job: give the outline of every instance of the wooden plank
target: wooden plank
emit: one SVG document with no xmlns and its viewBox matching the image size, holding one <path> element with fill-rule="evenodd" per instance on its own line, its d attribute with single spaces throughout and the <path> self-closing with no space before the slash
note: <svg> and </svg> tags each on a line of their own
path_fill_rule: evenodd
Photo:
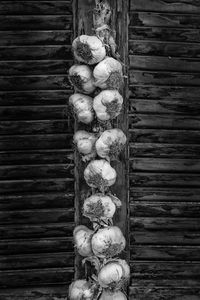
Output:
<svg viewBox="0 0 200 300">
<path fill-rule="evenodd" d="M 44 14 L 48 15 L 49 14 L 62 15 L 63 13 L 67 15 L 67 14 L 71 14 L 71 6 L 68 2 L 64 1 L 39 1 L 41 2 L 33 1 L 22 1 L 18 2 L 14 1 L 1 1 L 0 6 L 0 14 L 3 15 L 29 15 L 40 14 L 40 15 Z"/>
<path fill-rule="evenodd" d="M 169 27 L 139 27 L 133 26 L 135 27 L 130 27 L 129 32 L 129 38 L 132 40 L 145 40 L 162 41 L 166 42 L 170 41 L 179 42 L 190 42 L 199 43 L 200 41 L 200 29 L 181 28 L 173 27 L 175 28 Z"/>
<path fill-rule="evenodd" d="M 143 85 L 141 84 L 137 86 L 135 85 L 130 86 L 130 96 L 135 98 L 144 99 L 144 98 L 149 99 L 155 99 L 159 100 L 162 99 L 167 100 L 178 99 L 182 100 L 183 99 L 190 99 L 191 101 L 199 99 L 200 88 L 196 86 L 170 86 L 164 85 L 160 86 L 156 85 L 157 86 L 147 85 Z"/>
<path fill-rule="evenodd" d="M 133 186 L 166 186 L 170 187 L 174 186 L 179 187 L 183 186 L 190 187 L 188 186 L 196 187 L 200 187 L 200 173 L 196 174 L 192 173 L 174 173 L 150 172 L 135 172 L 130 174 L 130 185 Z"/>
<path fill-rule="evenodd" d="M 176 1 L 172 0 L 137 0 L 133 1 L 130 1 L 130 9 L 133 10 L 150 11 L 173 12 L 173 13 L 177 12 L 182 13 L 200 13 L 200 4 L 199 2 L 195 0 L 191 0 L 187 1 L 183 0 Z"/>
<path fill-rule="evenodd" d="M 40 286 L 46 284 L 64 284 L 69 285 L 71 281 L 74 272 L 73 268 L 50 268 L 48 269 L 33 269 L 25 270 L 5 271 L 1 271 L 0 273 L 0 277 L 1 287 L 5 288 L 8 287 Z"/>
<path fill-rule="evenodd" d="M 67 30 L 51 30 L 41 31 L 43 30 L 33 31 L 34 30 L 24 31 L 20 30 L 15 32 L 11 31 L 0 31 L 0 46 L 4 46 L 21 45 L 23 46 L 28 45 L 68 45 L 71 43 L 71 36 L 72 32 Z"/>
<path fill-rule="evenodd" d="M 159 245 L 144 245 L 146 246 L 140 245 L 136 245 L 132 247 L 130 251 L 131 253 L 131 260 L 160 260 L 165 261 L 163 260 L 169 261 L 167 260 L 182 261 L 187 261 L 191 260 L 191 258 L 196 261 L 200 261 L 200 246 L 185 246 L 163 245 L 165 246 Z"/>
<path fill-rule="evenodd" d="M 52 178 L 50 179 L 33 179 L 15 180 L 1 181 L 0 184 L 0 194 L 9 194 L 21 192 L 32 192 L 30 193 L 37 192 L 52 192 L 50 191 L 59 192 L 64 192 L 62 191 L 69 192 L 73 192 L 74 184 L 72 179 L 58 178 Z"/>
<path fill-rule="evenodd" d="M 196 119 L 196 115 L 197 115 L 197 119 L 200 112 L 200 102 L 196 99 L 190 99 L 190 101 L 189 102 L 187 98 L 183 99 L 164 99 L 160 100 L 154 99 L 156 100 L 146 99 L 130 99 L 130 110 L 129 108 L 130 113 L 136 112 L 137 113 L 148 113 L 151 118 L 151 114 L 166 114 L 170 115 L 171 118 L 175 117 L 180 118 L 171 114 L 183 114 L 187 119 L 187 115 L 190 115 L 191 120 Z"/>
<path fill-rule="evenodd" d="M 22 16 L 14 15 L 16 16 L 10 15 L 0 15 L 0 26 L 1 30 L 72 30 L 72 16 L 70 15 L 24 15 L 24 13 L 22 18 Z M 62 14 L 64 13 L 66 12 L 62 12 Z"/>
<path fill-rule="evenodd" d="M 195 116 L 187 115 L 179 116 L 181 115 L 161 114 L 141 114 L 135 113 L 137 114 L 130 114 L 129 117 L 129 125 L 131 129 L 138 128 L 143 128 L 147 129 L 149 128 L 170 129 L 200 129 L 200 116 L 196 115 Z"/>
<path fill-rule="evenodd" d="M 200 70 L 200 60 L 197 58 L 189 58 L 169 57 L 171 56 L 166 57 L 152 56 L 131 55 L 129 56 L 130 60 L 130 68 L 131 68 L 139 70 L 151 70 L 155 71 L 158 70 L 182 72 L 199 72 Z"/>
<path fill-rule="evenodd" d="M 157 202 L 149 201 L 136 201 L 131 197 L 130 209 L 130 213 L 132 216 L 139 217 L 188 217 L 195 218 L 200 217 L 200 203 L 198 202 L 174 202 L 176 201 L 168 202 L 170 201 L 161 202 L 155 201 Z"/>
<path fill-rule="evenodd" d="M 130 146 L 129 151 L 130 157 L 160 157 L 165 158 L 163 157 L 170 158 L 188 158 L 193 159 L 191 158 L 198 159 L 199 157 L 200 149 L 200 145 L 190 144 L 172 144 L 146 143 L 133 143 L 128 146 Z"/>
<path fill-rule="evenodd" d="M 46 209 L 48 206 L 48 209 L 61 208 L 72 208 L 74 204 L 74 194 L 73 192 L 69 192 L 67 193 L 63 192 L 61 193 L 48 193 L 32 194 L 28 194 L 0 196 L 0 210 L 2 211 L 6 211 L 28 209 Z"/>
<path fill-rule="evenodd" d="M 0 244 L 0 254 L 5 256 L 6 255 L 15 255 L 30 254 L 34 254 L 38 253 L 40 254 L 44 253 L 63 252 L 66 254 L 67 252 L 71 252 L 74 250 L 73 239 L 72 237 L 57 237 L 53 236 L 55 237 L 44 238 L 38 237 L 39 238 L 34 238 L 18 239 L 20 238 L 15 239 L 15 237 L 12 239 L 4 239 L 6 240 L 1 239 Z"/>
<path fill-rule="evenodd" d="M 130 70 L 129 74 L 130 76 L 130 84 L 135 84 L 135 85 L 139 84 L 150 85 L 161 85 L 180 86 L 184 85 L 189 86 L 199 86 L 200 84 L 200 75 L 199 73 L 191 72 L 193 73 L 185 72 L 166 71 L 138 70 Z M 8 84 L 10 83 L 6 82 L 5 82 L 5 85 Z M 4 81 L 2 83 L 4 86 Z M 1 84 L 1 79 L 0 78 L 0 82 Z"/>
<path fill-rule="evenodd" d="M 41 106 L 42 110 L 42 106 L 53 105 L 67 105 L 69 96 L 72 92 L 72 90 L 63 89 L 59 89 L 57 90 L 42 90 L 12 91 L 0 91 L 0 105 L 3 106 L 20 106 L 36 105 Z"/>
<path fill-rule="evenodd" d="M 176 57 L 193 58 L 200 58 L 200 47 L 198 43 L 194 43 L 174 42 L 159 41 L 137 40 L 130 40 L 129 43 L 129 52 L 130 54 L 141 55 L 164 56 Z M 1 49 L 0 52 L 1 54 Z"/>
<path fill-rule="evenodd" d="M 0 228 L 0 232 L 2 240 L 5 239 L 16 239 L 20 238 L 21 239 L 40 238 L 55 237 L 53 238 L 62 237 L 69 237 L 71 238 L 73 234 L 73 229 L 75 225 L 73 222 L 64 222 L 62 223 L 58 223 L 36 224 L 31 224 L 23 225 L 25 224 L 11 225 L 1 225 Z"/>
<path fill-rule="evenodd" d="M 61 149 L 55 149 L 51 150 L 41 150 L 9 151 L 0 151 L 0 164 L 2 165 L 6 165 L 37 164 L 48 164 L 52 163 L 57 164 L 65 164 L 65 165 L 74 163 L 73 162 L 73 150 Z"/>
<path fill-rule="evenodd" d="M 10 46 L 6 47 L 2 46 L 0 48 L 0 60 L 4 61 L 15 60 L 33 60 L 31 59 L 38 60 L 52 59 L 56 60 L 58 59 L 65 60 L 72 60 L 72 54 L 71 47 L 66 45 L 54 45 L 36 46 L 32 46 L 28 45 L 30 46 Z"/>
<path fill-rule="evenodd" d="M 63 208 L 59 209 L 40 209 L 26 210 L 22 210 L 6 211 L 0 212 L 0 223 L 1 225 L 6 224 L 27 224 L 25 225 L 32 224 L 37 224 L 42 223 L 44 224 L 49 223 L 53 223 L 72 222 L 74 219 L 74 208 Z"/>
<path fill-rule="evenodd" d="M 195 144 L 200 144 L 200 132 L 197 130 L 189 130 L 191 131 L 185 130 L 174 130 L 154 129 L 136 129 L 132 130 L 129 130 L 130 136 L 130 142 L 135 143 L 168 143 L 173 144 L 171 143 L 182 144 L 192 144 L 197 143 Z"/>
<path fill-rule="evenodd" d="M 165 26 L 163 27 L 188 28 L 200 28 L 200 22 L 199 15 L 197 14 L 175 14 L 174 11 L 171 13 L 162 13 L 158 12 L 156 13 L 151 11 L 149 12 L 132 12 L 129 14 L 130 18 L 130 22 L 129 24 L 130 26 L 134 26 L 161 27 Z"/>
<path fill-rule="evenodd" d="M 24 150 L 29 149 L 33 150 L 38 149 L 71 149 L 72 141 L 72 136 L 69 134 L 47 134 L 45 135 L 40 134 L 36 135 L 18 135 L 0 136 L 0 147 L 2 151 L 4 150 L 8 151 L 9 150 Z"/>
<path fill-rule="evenodd" d="M 196 201 L 199 202 L 200 200 L 200 189 L 196 188 L 187 188 L 183 186 L 183 187 L 180 188 L 176 187 L 170 187 L 170 189 L 166 187 L 131 187 L 130 190 L 130 195 L 132 199 L 135 199 L 135 201 L 175 201 L 173 202 L 179 201 L 183 201 L 192 202 Z"/>
<path fill-rule="evenodd" d="M 184 159 L 164 158 L 138 158 L 132 157 L 134 158 L 130 158 L 130 172 L 141 171 L 145 171 L 150 172 L 148 171 L 157 172 L 185 172 L 189 173 L 194 172 L 200 172 L 200 159 Z"/>
<path fill-rule="evenodd" d="M 58 268 L 73 267 L 73 263 L 74 253 L 72 252 L 66 252 L 62 253 L 47 253 L 43 254 L 39 253 L 40 254 L 28 254 L 18 255 L 0 256 L 0 258 L 1 270 L 5 270 L 30 269 L 34 268 L 38 269 L 47 268 Z"/>
</svg>

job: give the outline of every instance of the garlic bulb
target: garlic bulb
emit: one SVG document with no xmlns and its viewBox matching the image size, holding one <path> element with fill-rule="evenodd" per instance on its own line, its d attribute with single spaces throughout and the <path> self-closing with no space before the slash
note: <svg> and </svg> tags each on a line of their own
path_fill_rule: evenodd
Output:
<svg viewBox="0 0 200 300">
<path fill-rule="evenodd" d="M 93 74 L 95 81 L 95 85 L 100 88 L 103 89 L 115 89 L 119 90 L 121 87 L 123 83 L 123 77 L 122 66 L 120 62 L 115 59 L 111 57 L 106 57 L 104 60 L 97 64 L 97 65 L 94 69 Z"/>
<path fill-rule="evenodd" d="M 112 168 L 109 163 L 105 160 L 101 159 L 102 160 L 94 160 L 90 162 L 84 171 L 84 177 L 88 185 L 93 188 L 97 188 L 102 192 L 108 187 L 113 185 L 115 183 L 117 174 L 116 173 L 115 169 Z"/>
<path fill-rule="evenodd" d="M 92 237 L 91 241 L 92 249 L 93 253 L 98 257 L 103 258 L 109 258 L 114 256 L 118 254 L 125 249 L 126 241 L 120 228 L 116 226 L 109 226 L 111 227 L 106 227 L 98 230 Z"/>
<path fill-rule="evenodd" d="M 76 227 L 75 228 L 73 232 L 74 241 L 77 248 L 78 252 L 81 256 L 87 257 L 88 256 L 92 256 L 93 254 L 91 246 L 91 239 L 94 232 L 85 226 L 84 225 L 80 225 Z"/>
<path fill-rule="evenodd" d="M 96 64 L 105 58 L 106 54 L 105 46 L 104 45 L 100 39 L 96 36 L 81 35 L 74 40 L 72 44 L 73 54 L 74 52 L 74 57 L 80 62 L 82 62 L 91 65 Z"/>
<path fill-rule="evenodd" d="M 86 95 L 75 93 L 69 97 L 69 102 L 73 107 L 73 108 L 78 120 L 79 121 L 83 123 L 88 124 L 92 122 L 94 117 L 93 107 L 92 109 L 93 102 L 92 98 Z"/>
<path fill-rule="evenodd" d="M 69 299 L 72 300 L 93 300 L 94 298 L 93 296 L 94 292 L 92 287 L 90 283 L 87 281 L 83 279 L 79 279 L 71 283 L 69 287 Z"/>
<path fill-rule="evenodd" d="M 86 65 L 82 65 L 74 64 L 69 70 L 69 79 L 70 81 L 73 85 L 76 90 L 83 93 L 88 94 L 92 93 L 95 89 L 94 80 L 91 69 Z"/>
<path fill-rule="evenodd" d="M 125 145 L 126 141 L 127 140 L 125 135 L 122 130 L 118 129 L 111 129 L 103 132 L 97 141 L 95 145 L 97 153 L 101 158 L 110 158 L 111 160 L 116 159 L 122 150 Z"/>
<path fill-rule="evenodd" d="M 82 160 L 85 161 L 90 160 L 90 159 L 95 157 L 96 155 L 95 146 L 96 138 L 94 134 L 83 130 L 80 130 L 75 133 L 73 138 L 74 142 L 75 146 L 76 145 L 79 152 L 79 153 L 83 155 Z"/>
<path fill-rule="evenodd" d="M 107 121 L 115 118 L 119 115 L 122 108 L 123 100 L 122 96 L 121 96 L 117 90 L 105 90 L 101 92 L 93 99 L 93 108 L 96 113 L 97 117 L 100 121 Z"/>
<path fill-rule="evenodd" d="M 99 299 L 100 300 L 127 300 L 127 298 L 125 294 L 118 290 L 119 291 L 115 291 L 103 290 L 103 291 Z"/>
</svg>

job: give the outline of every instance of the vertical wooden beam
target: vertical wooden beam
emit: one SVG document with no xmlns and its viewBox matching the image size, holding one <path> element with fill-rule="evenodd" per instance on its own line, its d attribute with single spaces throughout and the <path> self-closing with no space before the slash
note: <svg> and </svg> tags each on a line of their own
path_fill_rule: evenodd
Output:
<svg viewBox="0 0 200 300">
<path fill-rule="evenodd" d="M 114 127 L 122 129 L 125 134 L 128 135 L 128 80 L 127 76 L 128 62 L 128 9 L 128 0 L 107 0 L 112 10 L 112 15 L 111 28 L 112 32 L 116 34 L 116 41 L 121 59 L 124 65 L 124 73 L 125 77 L 123 90 L 122 93 L 124 100 L 123 110 L 121 114 L 114 123 Z M 128 230 L 129 226 L 129 202 L 128 169 L 128 144 L 120 157 L 120 162 L 112 162 L 111 164 L 116 170 L 118 175 L 116 183 L 111 190 L 122 202 L 122 206 L 115 215 L 114 220 L 114 224 L 120 227 L 126 237 L 127 243 L 126 251 L 120 256 L 129 261 L 129 234 Z M 74 18 L 74 36 L 77 36 L 81 34 L 94 35 L 93 16 L 93 10 L 95 6 L 95 0 L 74 0 L 73 6 Z M 83 173 L 85 166 L 80 160 L 79 156 L 75 152 L 75 194 L 76 192 L 75 201 L 76 216 L 75 218 L 76 224 L 83 224 L 91 227 L 91 225 L 82 215 L 82 207 L 84 199 L 89 189 L 84 180 Z M 75 278 L 84 277 L 84 271 L 81 267 L 81 260 L 77 253 L 76 255 L 75 270 Z M 77 122 L 75 125 L 75 132 L 79 129 L 84 129 Z"/>
</svg>

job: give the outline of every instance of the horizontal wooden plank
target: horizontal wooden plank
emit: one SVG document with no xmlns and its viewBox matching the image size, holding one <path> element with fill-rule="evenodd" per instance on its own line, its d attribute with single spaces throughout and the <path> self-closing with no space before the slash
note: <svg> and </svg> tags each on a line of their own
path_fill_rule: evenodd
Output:
<svg viewBox="0 0 200 300">
<path fill-rule="evenodd" d="M 8 151 L 9 150 L 24 150 L 29 149 L 33 150 L 38 149 L 71 149 L 72 143 L 72 136 L 68 134 L 47 134 L 41 135 L 37 134 L 39 135 L 18 135 L 0 136 L 0 147 L 2 151 L 4 150 Z"/>
<path fill-rule="evenodd" d="M 200 27 L 200 22 L 199 15 L 197 14 L 175 14 L 173 10 L 172 13 L 165 13 L 161 12 L 157 13 L 153 12 L 149 11 L 151 12 L 132 12 L 129 14 L 130 18 L 130 21 L 129 25 L 131 26 L 135 26 L 164 27 L 173 27 L 180 28 L 178 27 L 185 28 L 195 28 L 195 29 Z"/>
<path fill-rule="evenodd" d="M 72 30 L 73 23 L 72 19 L 72 15 L 62 15 L 66 12 L 63 11 L 61 15 L 57 16 L 57 15 L 25 15 L 21 16 L 5 15 L 4 16 L 0 15 L 0 26 L 1 30 L 55 30 Z"/>
<path fill-rule="evenodd" d="M 63 75 L 59 74 L 61 75 L 46 75 L 30 76 L 1 76 L 0 79 L 1 90 L 3 91 L 12 90 L 28 90 L 53 89 L 62 89 L 65 87 L 69 89 L 70 85 L 68 79 L 68 75 Z"/>
<path fill-rule="evenodd" d="M 190 245 L 190 246 L 195 245 L 200 245 L 200 231 L 193 231 L 193 229 L 189 231 L 186 229 L 177 230 L 177 226 L 175 231 L 175 229 L 166 230 L 160 229 L 162 230 L 153 230 L 147 229 L 135 230 L 134 228 L 134 232 L 130 234 L 130 240 L 132 245 L 138 244 L 142 244 L 144 245 L 148 244 L 155 245 Z"/>
<path fill-rule="evenodd" d="M 0 76 L 18 75 L 22 76 L 23 75 L 52 75 L 65 74 L 66 72 L 73 63 L 71 61 L 65 60 L 25 60 L 27 61 L 21 60 L 23 61 L 0 61 Z"/>
<path fill-rule="evenodd" d="M 130 142 L 137 143 L 164 143 L 189 144 L 200 144 L 200 132 L 197 130 L 174 130 L 154 129 L 136 129 L 132 130 L 129 130 L 130 136 Z"/>
<path fill-rule="evenodd" d="M 0 14 L 3 15 L 24 15 L 28 14 L 32 15 L 37 14 L 58 14 L 56 15 L 63 14 L 71 14 L 72 10 L 71 4 L 70 6 L 69 3 L 65 1 L 39 1 L 41 2 L 33 1 L 18 1 L 20 2 L 12 1 L 1 1 L 0 6 Z"/>
<path fill-rule="evenodd" d="M 69 208 L 63 209 L 65 208 L 57 209 L 40 209 L 24 210 L 6 211 L 0 212 L 0 223 L 1 225 L 6 224 L 27 224 L 25 225 L 32 224 L 37 224 L 41 223 L 44 224 L 49 223 L 70 222 L 74 221 L 74 208 L 72 207 L 73 208 Z"/>
<path fill-rule="evenodd" d="M 130 76 L 130 84 L 137 85 L 135 84 L 160 85 L 180 86 L 184 85 L 189 86 L 199 86 L 200 84 L 200 75 L 199 73 L 191 72 L 193 73 L 185 72 L 166 71 L 138 70 L 130 70 L 129 74 Z M 2 82 L 0 77 L 0 82 L 1 84 L 1 81 L 3 86 L 10 83 L 6 80 Z"/>
<path fill-rule="evenodd" d="M 191 120 L 196 119 L 195 115 L 197 115 L 197 119 L 200 112 L 200 102 L 196 99 L 190 99 L 190 102 L 189 100 L 185 98 L 185 99 L 175 100 L 177 99 L 166 100 L 164 99 L 160 100 L 154 99 L 156 100 L 146 99 L 130 99 L 130 110 L 129 108 L 130 113 L 134 113 L 134 112 L 138 113 L 159 114 L 170 114 L 170 118 L 174 118 L 177 117 L 171 114 L 177 114 L 192 115 L 192 117 L 190 116 Z M 185 117 L 180 117 L 183 118 Z"/>
<path fill-rule="evenodd" d="M 0 277 L 1 287 L 6 288 L 4 287 L 36 286 L 40 286 L 46 284 L 57 284 L 57 283 L 69 285 L 72 279 L 74 272 L 75 271 L 71 268 L 50 268 L 46 269 L 36 269 L 22 270 L 8 271 L 4 271 L 0 272 Z"/>
<path fill-rule="evenodd" d="M 170 129 L 200 129 L 200 116 L 196 115 L 195 116 L 187 115 L 182 116 L 178 115 L 164 114 L 137 114 L 139 113 L 132 114 L 132 112 L 129 116 L 129 126 L 131 129 L 138 128 L 145 128 L 145 129 L 149 128 Z"/>
<path fill-rule="evenodd" d="M 200 48 L 198 44 L 199 43 L 195 43 L 173 42 L 168 42 L 156 41 L 134 40 L 130 40 L 129 43 L 129 52 L 130 54 L 141 55 L 164 56 L 176 57 L 193 58 L 200 58 Z M 1 49 L 0 52 L 1 54 Z"/>
<path fill-rule="evenodd" d="M 67 30 L 48 30 L 44 31 L 40 30 L 36 31 L 30 30 L 25 31 L 20 30 L 22 31 L 0 31 L 0 46 L 4 46 L 21 45 L 25 46 L 26 45 L 70 45 L 71 43 L 72 36 L 72 32 Z"/>
<path fill-rule="evenodd" d="M 20 128 L 24 123 L 24 128 L 26 125 L 30 134 L 31 131 L 31 125 L 34 131 L 34 126 L 39 127 L 45 126 L 49 121 L 49 127 L 54 124 L 50 125 L 50 122 L 62 122 L 63 125 L 60 124 L 61 128 L 66 129 L 66 124 L 65 126 L 63 122 L 72 116 L 72 111 L 67 103 L 66 105 L 59 105 L 37 106 L 15 106 L 1 107 L 0 115 L 1 121 L 1 128 L 2 135 L 5 127 L 6 130 L 6 124 L 8 129 L 10 124 L 12 130 L 15 135 L 15 129 Z M 69 124 L 73 124 L 72 120 L 70 120 L 68 125 L 71 131 L 73 126 Z M 32 120 L 39 120 L 37 122 Z M 15 120 L 20 120 L 16 122 Z M 12 120 L 12 122 L 8 121 Z M 23 133 L 26 134 L 26 132 Z M 19 127 L 18 126 L 19 123 Z"/>
<path fill-rule="evenodd" d="M 132 246 L 130 253 L 131 253 L 131 260 L 164 260 L 168 261 L 169 260 L 182 261 L 186 261 L 191 259 L 198 261 L 200 260 L 200 246 L 183 246 L 177 245 L 179 246 L 169 245 L 144 245 L 146 246 L 134 245 L 136 246 Z"/>
<path fill-rule="evenodd" d="M 129 56 L 130 60 L 130 68 L 136 69 L 139 70 L 154 70 L 154 71 L 158 70 L 181 72 L 199 72 L 200 70 L 200 60 L 197 58 L 187 58 L 171 57 L 147 56 L 135 55 L 131 55 Z"/>
<path fill-rule="evenodd" d="M 15 60 L 36 60 L 55 59 L 53 60 L 60 59 L 71 60 L 73 59 L 72 55 L 71 46 L 57 45 L 36 46 L 32 46 L 28 45 L 30 46 L 10 46 L 6 47 L 2 46 L 0 48 L 0 60 L 4 61 Z"/>
<path fill-rule="evenodd" d="M 139 85 L 129 86 L 130 92 L 130 97 L 132 97 L 142 99 L 153 99 L 162 100 L 160 99 L 167 100 L 179 99 L 180 100 L 185 99 L 187 102 L 189 98 L 191 101 L 199 99 L 200 88 L 196 86 L 170 86 L 164 85 L 160 86 L 156 85 L 157 86 L 148 85 L 144 85 Z"/>
<path fill-rule="evenodd" d="M 72 252 L 64 252 L 62 253 L 58 253 L 32 254 L 14 255 L 4 256 L 0 256 L 0 258 L 1 270 L 32 269 L 32 268 L 36 269 L 49 268 L 57 268 L 73 267 L 74 263 L 74 253 Z"/>
<path fill-rule="evenodd" d="M 134 1 L 130 1 L 130 9 L 132 10 L 151 11 L 171 12 L 190 13 L 200 13 L 200 4 L 199 2 L 195 0 L 191 0 L 187 1 L 183 0 L 176 1 L 172 0 L 138 0 Z"/>
<path fill-rule="evenodd" d="M 137 217 L 192 217 L 190 218 L 200 217 L 200 203 L 198 202 L 177 202 L 173 201 L 171 202 L 167 201 L 163 202 L 141 201 L 134 201 L 132 197 L 131 196 L 130 213 L 131 215 Z"/>
<path fill-rule="evenodd" d="M 188 186 L 196 187 L 200 187 L 200 173 L 196 174 L 186 173 L 167 173 L 161 172 L 157 173 L 151 172 L 135 172 L 130 174 L 130 185 L 135 186 L 166 186 L 170 187 L 174 186 L 178 187 L 185 186 L 190 187 Z"/>
<path fill-rule="evenodd" d="M 168 144 L 162 143 L 164 144 L 152 143 L 131 143 L 133 144 L 129 144 L 129 151 L 130 157 L 155 157 L 178 158 L 182 158 L 199 159 L 200 147 L 200 145 L 190 144 Z"/>
<path fill-rule="evenodd" d="M 42 150 L 10 151 L 0 151 L 0 164 L 3 165 L 13 165 L 40 164 L 49 164 L 47 163 L 53 164 L 51 163 L 60 164 L 72 164 L 74 155 L 73 150 L 59 149 L 54 149 L 52 150 Z"/>
<path fill-rule="evenodd" d="M 133 198 L 132 202 L 135 198 L 135 201 L 165 201 L 163 202 L 171 201 L 175 201 L 173 202 L 180 201 L 186 201 L 191 202 L 195 201 L 200 202 L 200 189 L 196 188 L 187 188 L 183 186 L 183 187 L 179 188 L 175 187 L 170 187 L 170 189 L 166 187 L 131 187 L 130 190 L 130 196 L 132 200 Z"/>
<path fill-rule="evenodd" d="M 141 171 L 145 171 L 150 172 L 148 171 L 157 172 L 185 172 L 189 173 L 194 172 L 200 172 L 200 159 L 189 159 L 159 158 L 135 158 L 135 157 L 129 160 L 129 162 L 130 172 Z"/>
<path fill-rule="evenodd" d="M 68 90 L 63 88 L 62 90 L 46 90 L 14 91 L 0 91 L 0 105 L 3 106 L 26 106 L 31 105 L 31 106 L 35 105 L 39 106 L 56 105 L 67 105 L 68 103 L 68 99 L 70 94 L 72 94 L 72 90 Z"/>
<path fill-rule="evenodd" d="M 152 279 L 149 280 L 147 279 L 142 280 L 138 278 L 135 278 L 134 283 L 132 280 L 131 286 L 135 288 L 141 288 L 145 286 L 141 285 L 142 283 L 143 282 L 146 287 L 150 287 L 151 284 L 152 288 L 156 286 L 158 289 L 158 287 L 163 288 L 171 288 L 172 290 L 178 288 L 182 289 L 183 287 L 187 292 L 187 290 L 192 288 L 195 291 L 199 290 L 199 282 L 200 282 L 198 278 L 195 279 L 193 278 L 189 280 L 190 285 L 188 285 L 188 279 L 181 278 L 176 280 L 176 282 L 174 279 L 170 280 L 171 279 L 166 279 L 162 278 L 154 280 Z"/>
<path fill-rule="evenodd" d="M 39 238 L 56 237 L 72 237 L 75 224 L 71 222 L 67 222 L 65 223 L 54 223 L 40 224 L 34 225 L 36 224 L 31 224 L 23 225 L 25 224 L 7 225 L 1 225 L 0 228 L 1 240 L 6 239 L 18 239 L 18 238 L 22 239 Z M 4 248 L 5 250 L 5 245 Z"/>
<path fill-rule="evenodd" d="M 185 42 L 190 42 L 199 43 L 200 41 L 200 29 L 196 29 L 171 27 L 143 27 L 135 26 L 133 27 L 129 27 L 129 39 L 134 40 L 164 41 Z"/>
<path fill-rule="evenodd" d="M 6 240 L 1 239 L 0 244 L 0 254 L 6 256 L 4 255 L 29 254 L 43 253 L 64 252 L 73 252 L 74 250 L 74 246 L 73 239 L 72 237 L 68 237 L 62 236 L 64 237 L 58 237 L 40 238 L 40 237 L 32 239 L 27 237 L 28 238 L 22 239 L 17 238 L 9 239 L 4 239 Z"/>
<path fill-rule="evenodd" d="M 53 178 L 49 179 L 34 179 L 14 180 L 1 181 L 0 186 L 0 194 L 7 194 L 18 193 L 25 192 L 23 193 L 29 192 L 33 193 L 34 192 L 52 192 L 50 191 L 57 192 L 61 192 L 65 191 L 66 193 L 69 192 L 73 192 L 74 187 L 74 183 L 72 179 L 58 178 Z"/>
<path fill-rule="evenodd" d="M 199 218 L 188 218 L 168 217 L 131 217 L 130 220 L 130 229 L 134 231 L 135 230 L 143 230 L 147 229 L 148 230 L 157 230 L 161 231 L 168 230 L 174 230 L 178 231 L 179 230 L 184 232 L 184 230 L 189 231 L 195 232 L 196 230 L 199 234 L 200 228 Z"/>
<path fill-rule="evenodd" d="M 74 194 L 73 192 L 69 193 L 61 192 L 63 193 L 46 193 L 32 194 L 34 193 L 28 194 L 14 195 L 0 196 L 0 209 L 1 211 L 5 211 L 29 209 L 46 209 L 48 206 L 48 209 L 63 208 L 69 208 L 74 206 Z"/>
</svg>

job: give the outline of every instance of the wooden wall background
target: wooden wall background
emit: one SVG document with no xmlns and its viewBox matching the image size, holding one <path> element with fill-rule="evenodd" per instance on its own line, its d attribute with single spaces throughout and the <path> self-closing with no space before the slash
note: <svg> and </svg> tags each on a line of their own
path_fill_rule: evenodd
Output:
<svg viewBox="0 0 200 300">
<path fill-rule="evenodd" d="M 130 299 L 145 300 L 196 300 L 200 299 L 200 189 L 200 63 L 200 1 L 190 0 L 130 0 L 129 46 L 130 72 L 130 126 L 130 179 L 131 243 L 132 283 L 130 291 Z"/>
<path fill-rule="evenodd" d="M 15 0 L 11 1 L 0 1 L 0 127 L 0 181 L 0 255 L 0 288 L 0 300 L 45 299 L 62 299 L 66 293 L 67 286 L 73 277 L 74 254 L 72 240 L 72 232 L 74 225 L 74 187 L 71 140 L 73 129 L 73 120 L 70 116 L 67 105 L 70 92 L 66 72 L 72 62 L 71 45 L 73 30 L 72 4 L 68 1 L 43 1 Z"/>
</svg>

